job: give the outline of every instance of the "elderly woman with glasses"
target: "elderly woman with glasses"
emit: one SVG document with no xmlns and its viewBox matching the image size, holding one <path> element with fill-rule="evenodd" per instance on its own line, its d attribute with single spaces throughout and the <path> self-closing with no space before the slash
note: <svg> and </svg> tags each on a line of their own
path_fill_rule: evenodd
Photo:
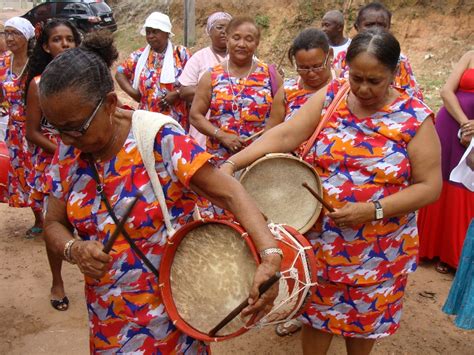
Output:
<svg viewBox="0 0 474 355">
<path fill-rule="evenodd" d="M 45 226 L 47 246 L 58 256 L 77 265 L 85 276 L 87 308 L 89 315 L 91 353 L 120 353 L 203 354 L 208 352 L 209 346 L 183 333 L 176 328 L 166 312 L 155 275 L 169 237 L 169 225 L 176 230 L 191 219 L 198 193 L 232 212 L 252 237 L 257 249 L 263 253 L 262 261 L 255 274 L 250 297 L 251 306 L 244 310 L 244 314 L 257 313 L 257 318 L 269 310 L 278 291 L 276 287 L 259 297 L 258 286 L 280 269 L 280 256 L 274 250 L 276 243 L 257 207 L 240 184 L 234 179 L 222 173 L 211 164 L 212 156 L 196 144 L 172 118 L 151 112 L 123 110 L 116 105 L 118 100 L 109 68 L 118 55 L 110 33 L 95 32 L 87 36 L 80 47 L 66 51 L 51 62 L 42 75 L 39 87 L 40 105 L 49 122 L 60 132 L 61 138 L 50 173 L 53 188 L 48 207 Z M 164 200 L 157 199 L 143 157 L 138 147 L 144 141 L 140 139 L 137 129 L 147 130 L 154 127 L 149 121 L 159 124 L 157 135 L 148 142 L 153 148 L 154 166 L 158 175 L 158 185 L 162 185 Z M 133 209 L 123 231 L 128 239 L 119 236 L 108 255 L 103 249 L 131 201 L 141 192 L 141 196 Z M 144 116 L 152 117 L 143 128 Z M 156 267 L 152 273 L 150 265 Z"/>
<path fill-rule="evenodd" d="M 140 33 L 146 37 L 147 46 L 132 53 L 122 64 L 117 67 L 116 80 L 120 87 L 133 99 L 139 103 L 138 108 L 171 116 L 187 130 L 188 126 L 188 112 L 186 102 L 180 98 L 179 93 L 180 84 L 178 80 L 190 56 L 189 51 L 183 46 L 175 46 L 169 38 L 173 36 L 171 23 L 168 16 L 159 12 L 152 12 L 147 18 Z"/>
<path fill-rule="evenodd" d="M 284 84 L 278 91 L 273 102 L 269 121 L 266 126 L 267 130 L 284 121 L 290 120 L 299 109 L 314 93 L 323 88 L 331 81 L 332 77 L 331 68 L 329 64 L 332 60 L 332 50 L 329 45 L 327 37 L 321 30 L 311 28 L 303 31 L 294 39 L 293 43 L 288 52 L 288 57 L 291 63 L 295 63 L 299 78 L 286 80 Z"/>
<path fill-rule="evenodd" d="M 8 194 L 7 201 L 11 207 L 31 207 L 35 216 L 35 225 L 26 232 L 26 238 L 32 238 L 41 234 L 43 220 L 41 207 L 33 204 L 30 198 L 31 189 L 28 184 L 27 179 L 32 170 L 31 154 L 28 149 L 28 144 L 26 138 L 26 107 L 24 95 L 30 48 L 34 43 L 34 28 L 28 20 L 20 17 L 14 17 L 5 22 L 5 36 L 7 45 L 10 52 L 0 58 L 0 68 L 1 102 L 6 105 L 9 117 L 5 142 L 6 142 L 9 152 L 11 167 L 8 173 Z"/>
</svg>

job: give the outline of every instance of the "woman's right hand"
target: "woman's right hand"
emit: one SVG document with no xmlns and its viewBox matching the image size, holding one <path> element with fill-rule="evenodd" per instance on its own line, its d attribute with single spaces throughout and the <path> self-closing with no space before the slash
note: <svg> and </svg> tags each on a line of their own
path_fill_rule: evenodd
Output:
<svg viewBox="0 0 474 355">
<path fill-rule="evenodd" d="M 229 151 L 233 153 L 235 153 L 239 151 L 243 148 L 245 147 L 245 143 L 244 139 L 243 139 L 238 136 L 234 134 L 228 133 L 221 131 L 219 131 L 216 136 L 216 139 Z"/>
<path fill-rule="evenodd" d="M 103 252 L 104 245 L 97 241 L 76 241 L 73 245 L 71 251 L 71 258 L 78 266 L 80 270 L 84 275 L 97 279 L 103 277 L 110 267 L 109 265 L 112 260 L 111 256 Z"/>
</svg>

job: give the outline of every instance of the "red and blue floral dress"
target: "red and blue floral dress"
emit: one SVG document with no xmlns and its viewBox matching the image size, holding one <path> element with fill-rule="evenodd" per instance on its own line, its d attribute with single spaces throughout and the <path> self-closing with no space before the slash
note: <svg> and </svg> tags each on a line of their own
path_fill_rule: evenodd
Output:
<svg viewBox="0 0 474 355">
<path fill-rule="evenodd" d="M 134 253 L 125 239 L 121 235 L 115 243 L 110 254 L 113 258 L 109 272 L 99 280 L 85 277 L 86 284 L 85 289 L 90 328 L 90 353 L 127 353 L 202 354 L 208 351 L 207 345 L 184 334 L 175 327 L 165 311 L 156 277 Z M 105 193 L 119 220 L 129 203 L 140 190 L 143 194 L 130 216 L 125 228 L 136 244 L 158 269 L 168 238 L 161 211 L 137 146 L 136 140 L 131 130 L 125 142 L 117 155 L 108 161 L 95 163 Z M 52 196 L 65 202 L 69 221 L 83 240 L 94 240 L 105 244 L 116 227 L 97 191 L 97 184 L 93 177 L 93 170 L 85 157 L 76 148 L 59 143 L 49 175 L 52 182 Z M 200 147 L 180 129 L 165 125 L 157 135 L 154 148 L 157 172 L 164 191 L 166 202 L 173 226 L 177 229 L 191 218 L 197 196 L 189 188 L 191 178 L 212 156 Z"/>
<path fill-rule="evenodd" d="M 179 99 L 172 105 L 165 109 L 160 104 L 162 97 L 180 86 L 178 79 L 182 72 L 186 63 L 191 56 L 190 52 L 184 46 L 175 46 L 173 51 L 175 68 L 175 83 L 169 83 L 165 84 L 160 82 L 160 78 L 164 59 L 164 53 L 159 53 L 153 50 L 150 50 L 149 56 L 146 64 L 140 75 L 138 89 L 141 94 L 141 100 L 139 104 L 138 109 L 154 112 L 158 112 L 172 117 L 185 129 L 189 128 L 187 104 L 184 100 Z M 145 48 L 142 48 L 133 52 L 122 64 L 117 67 L 117 72 L 124 74 L 131 83 L 133 83 L 136 66 Z"/>
<path fill-rule="evenodd" d="M 400 217 L 387 218 L 354 227 L 340 228 L 325 214 L 306 235 L 313 246 L 318 266 L 318 285 L 309 310 L 303 318 L 305 322 L 320 330 L 351 337 L 378 338 L 392 334 L 399 327 L 405 283 L 408 275 L 417 268 L 418 238 L 416 215 L 412 212 Z M 337 209 L 349 202 L 368 202 L 378 200 L 396 193 L 408 187 L 411 180 L 411 168 L 407 148 L 422 123 L 434 115 L 422 101 L 399 89 L 399 97 L 369 117 L 357 117 L 348 109 L 347 96 L 343 98 L 318 137 L 309 158 L 322 180 L 325 199 Z M 346 80 L 338 79 L 329 84 L 326 100 L 326 108 Z"/>
<path fill-rule="evenodd" d="M 41 210 L 39 206 L 32 206 L 30 199 L 31 188 L 28 184 L 28 177 L 32 170 L 31 154 L 28 143 L 26 139 L 26 110 L 24 96 L 24 92 L 26 80 L 26 74 L 18 77 L 12 72 L 12 53 L 0 58 L 0 83 L 9 117 L 5 142 L 8 148 L 10 159 L 10 166 L 8 174 L 8 202 L 11 207 L 32 207 L 36 209 Z"/>
</svg>

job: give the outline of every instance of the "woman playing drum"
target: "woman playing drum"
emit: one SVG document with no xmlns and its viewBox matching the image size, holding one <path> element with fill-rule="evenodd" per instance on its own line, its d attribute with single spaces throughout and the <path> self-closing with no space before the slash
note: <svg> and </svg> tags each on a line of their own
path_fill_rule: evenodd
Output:
<svg viewBox="0 0 474 355">
<path fill-rule="evenodd" d="M 324 198 L 335 207 L 335 212 L 325 214 L 306 235 L 312 243 L 317 261 L 319 281 L 310 309 L 304 314 L 303 349 L 305 354 L 326 354 L 334 334 L 345 336 L 348 353 L 369 354 L 375 340 L 394 333 L 399 326 L 403 296 L 408 274 L 416 269 L 418 242 L 415 211 L 436 199 L 441 189 L 440 148 L 432 120 L 433 114 L 421 101 L 390 85 L 396 71 L 400 50 L 399 42 L 390 34 L 379 30 L 360 33 L 353 40 L 348 50 L 349 76 L 350 91 L 337 101 L 335 110 L 326 123 L 315 142 L 316 159 L 314 165 L 323 182 Z M 323 106 L 333 101 L 336 93 L 347 88 L 345 79 L 337 79 L 329 85 L 327 92 L 318 91 L 298 112 L 294 118 L 270 130 L 249 147 L 229 159 L 229 163 L 221 166 L 222 170 L 230 174 L 269 152 L 291 152 L 315 131 Z"/>
<path fill-rule="evenodd" d="M 61 134 L 61 141 L 57 150 L 50 173 L 53 185 L 46 218 L 46 237 L 49 248 L 66 260 L 77 264 L 85 276 L 87 305 L 90 319 L 90 352 L 127 353 L 133 352 L 152 353 L 206 353 L 208 349 L 206 345 L 182 333 L 173 325 L 164 309 L 157 280 L 124 239 L 118 238 L 110 255 L 103 252 L 104 244 L 116 227 L 106 206 L 107 199 L 118 218 L 122 217 L 129 201 L 141 191 L 142 195 L 124 228 L 138 247 L 157 268 L 169 236 L 142 157 L 137 147 L 138 143 L 131 126 L 133 112 L 117 108 L 117 99 L 109 69 L 117 54 L 110 35 L 96 32 L 85 39 L 81 47 L 66 51 L 52 61 L 42 75 L 39 88 L 41 109 L 48 120 Z M 155 165 L 164 194 L 172 225 L 175 229 L 190 219 L 196 199 L 195 191 L 232 212 L 251 236 L 258 250 L 268 250 L 256 272 L 250 295 L 250 306 L 244 310 L 244 314 L 257 313 L 257 319 L 270 309 L 277 292 L 275 287 L 258 299 L 258 286 L 280 269 L 280 257 L 275 249 L 276 243 L 260 213 L 241 185 L 212 166 L 209 161 L 213 157 L 201 148 L 176 125 L 165 124 L 153 140 Z M 73 229 L 81 239 L 73 239 Z M 154 114 L 157 120 L 166 116 Z M 107 196 L 101 201 L 101 190 Z"/>
</svg>

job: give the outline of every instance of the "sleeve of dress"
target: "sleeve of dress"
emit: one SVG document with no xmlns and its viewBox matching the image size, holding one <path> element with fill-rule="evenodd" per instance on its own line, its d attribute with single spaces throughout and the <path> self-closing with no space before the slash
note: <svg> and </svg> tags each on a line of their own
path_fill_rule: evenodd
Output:
<svg viewBox="0 0 474 355">
<path fill-rule="evenodd" d="M 398 72 L 395 79 L 395 85 L 406 90 L 410 95 L 413 95 L 419 99 L 423 101 L 423 94 L 418 84 L 410 63 L 408 57 L 402 54 L 401 53 L 399 61 L 399 67 Z"/>
<path fill-rule="evenodd" d="M 432 110 L 422 101 L 416 97 L 412 96 L 406 103 L 402 111 L 411 116 L 404 125 L 404 128 L 401 133 L 402 135 L 402 139 L 407 143 L 415 136 L 419 128 L 426 119 L 434 119 L 434 114 Z"/>
<path fill-rule="evenodd" d="M 155 142 L 155 155 L 160 154 L 167 171 L 174 180 L 179 180 L 185 187 L 189 188 L 190 181 L 192 177 L 202 166 L 214 157 L 202 148 L 190 137 L 186 135 L 184 131 L 173 126 L 165 125 L 157 135 Z"/>
<path fill-rule="evenodd" d="M 141 54 L 144 50 L 140 50 L 138 51 L 132 52 L 128 58 L 117 67 L 117 72 L 124 74 L 130 82 L 133 82 L 135 69 Z"/>
<path fill-rule="evenodd" d="M 71 146 L 67 146 L 60 142 L 56 150 L 52 162 L 47 172 L 46 183 L 51 195 L 60 200 L 66 201 L 75 175 L 77 160 L 77 151 Z"/>
</svg>

